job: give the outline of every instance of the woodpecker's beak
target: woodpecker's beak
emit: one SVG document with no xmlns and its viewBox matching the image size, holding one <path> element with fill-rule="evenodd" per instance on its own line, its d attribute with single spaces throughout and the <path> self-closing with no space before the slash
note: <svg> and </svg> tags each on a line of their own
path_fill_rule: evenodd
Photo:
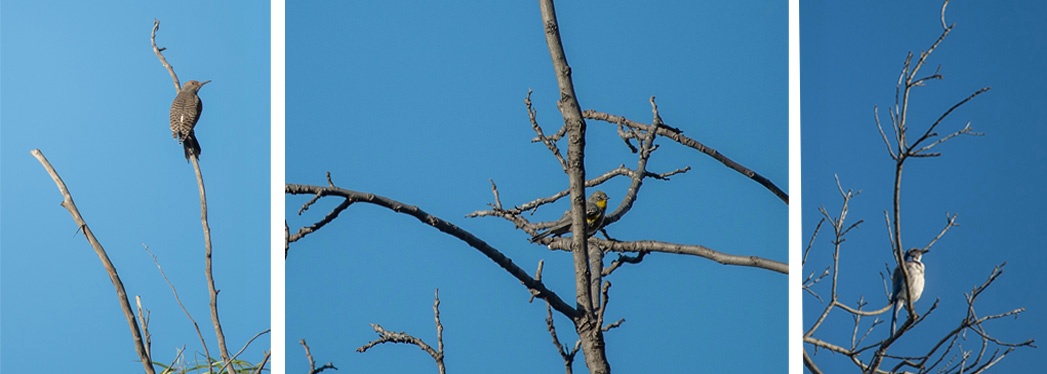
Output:
<svg viewBox="0 0 1047 374">
<path fill-rule="evenodd" d="M 206 80 L 208 81 L 201 82 L 201 88 L 204 84 L 205 85 L 211 82 L 211 80 Z"/>
</svg>

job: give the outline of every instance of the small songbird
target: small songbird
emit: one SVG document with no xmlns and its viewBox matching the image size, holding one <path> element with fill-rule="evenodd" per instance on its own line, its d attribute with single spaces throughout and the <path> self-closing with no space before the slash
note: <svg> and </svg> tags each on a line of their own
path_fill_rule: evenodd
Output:
<svg viewBox="0 0 1047 374">
<path fill-rule="evenodd" d="M 605 211 L 607 206 L 608 198 L 607 194 L 602 191 L 596 191 L 591 194 L 586 203 L 586 233 L 587 237 L 594 235 L 603 225 Z M 560 236 L 571 231 L 572 221 L 569 210 L 553 225 L 545 231 L 537 234 L 530 239 L 532 243 L 550 236 Z"/>
<path fill-rule="evenodd" d="M 210 80 L 201 82 L 194 80 L 189 80 L 183 85 L 173 101 L 170 111 L 170 124 L 173 137 L 177 139 L 183 146 L 186 159 L 189 160 L 190 156 L 199 157 L 201 150 L 200 145 L 195 135 L 194 129 L 201 115 L 203 107 L 202 102 L 197 94 L 204 84 L 210 83 Z"/>
<path fill-rule="evenodd" d="M 925 266 L 921 261 L 922 255 L 930 251 L 916 248 L 912 248 L 906 252 L 904 265 L 908 273 L 911 288 L 911 296 L 914 303 L 921 297 L 925 284 Z M 891 299 L 893 306 L 893 315 L 891 325 L 891 331 L 893 335 L 896 330 L 896 322 L 899 310 L 906 305 L 906 299 L 910 294 L 910 292 L 906 292 L 906 286 L 904 276 L 900 270 L 896 267 L 892 274 L 892 295 Z"/>
</svg>

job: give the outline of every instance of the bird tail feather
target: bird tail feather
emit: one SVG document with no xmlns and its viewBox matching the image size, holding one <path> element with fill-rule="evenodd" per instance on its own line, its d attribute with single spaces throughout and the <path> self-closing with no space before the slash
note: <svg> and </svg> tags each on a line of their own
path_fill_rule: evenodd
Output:
<svg viewBox="0 0 1047 374">
<path fill-rule="evenodd" d="M 189 160 L 191 155 L 199 158 L 201 152 L 201 148 L 194 131 L 190 131 L 188 135 L 184 138 L 182 142 L 186 159 Z"/>
</svg>

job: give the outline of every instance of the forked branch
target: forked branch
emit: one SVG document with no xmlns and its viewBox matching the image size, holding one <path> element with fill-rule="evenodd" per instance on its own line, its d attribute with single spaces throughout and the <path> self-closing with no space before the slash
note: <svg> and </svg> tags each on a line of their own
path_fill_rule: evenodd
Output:
<svg viewBox="0 0 1047 374">
<path fill-rule="evenodd" d="M 442 336 L 443 326 L 440 319 L 439 306 L 440 302 L 437 288 L 435 294 L 433 308 L 437 334 L 437 349 L 433 348 L 421 339 L 413 336 L 404 332 L 394 332 L 388 331 L 378 324 L 370 324 L 375 332 L 379 334 L 379 338 L 364 345 L 356 349 L 358 352 L 362 353 L 375 346 L 386 343 L 397 343 L 415 345 L 431 356 L 434 360 L 440 374 L 445 374 L 446 370 L 444 362 L 444 348 Z"/>
</svg>

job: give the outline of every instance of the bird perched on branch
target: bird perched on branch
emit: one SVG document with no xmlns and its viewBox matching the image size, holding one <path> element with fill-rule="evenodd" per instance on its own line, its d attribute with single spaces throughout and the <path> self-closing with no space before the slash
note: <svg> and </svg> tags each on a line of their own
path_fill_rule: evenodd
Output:
<svg viewBox="0 0 1047 374">
<path fill-rule="evenodd" d="M 200 145 L 195 135 L 194 129 L 201 115 L 203 106 L 197 92 L 206 84 L 211 80 L 201 82 L 194 80 L 189 80 L 183 85 L 172 103 L 170 111 L 170 124 L 173 137 L 177 139 L 183 146 L 186 159 L 189 160 L 190 156 L 200 157 L 201 150 Z"/>
<path fill-rule="evenodd" d="M 921 261 L 922 255 L 930 251 L 917 248 L 912 248 L 906 252 L 904 265 L 908 273 L 911 286 L 911 293 L 906 291 L 906 287 L 904 276 L 898 267 L 895 268 L 892 274 L 892 295 L 891 300 L 894 307 L 891 325 L 891 333 L 894 334 L 896 330 L 896 321 L 899 311 L 906 303 L 906 299 L 910 294 L 914 303 L 921 297 L 925 284 L 925 266 Z"/>
<path fill-rule="evenodd" d="M 604 214 L 607 206 L 608 198 L 607 194 L 602 191 L 594 191 L 586 201 L 586 236 L 589 237 L 593 235 L 603 226 L 604 218 Z M 570 211 L 567 211 L 555 224 L 545 231 L 537 234 L 530 239 L 532 243 L 550 236 L 560 236 L 571 231 L 572 221 Z"/>
</svg>

